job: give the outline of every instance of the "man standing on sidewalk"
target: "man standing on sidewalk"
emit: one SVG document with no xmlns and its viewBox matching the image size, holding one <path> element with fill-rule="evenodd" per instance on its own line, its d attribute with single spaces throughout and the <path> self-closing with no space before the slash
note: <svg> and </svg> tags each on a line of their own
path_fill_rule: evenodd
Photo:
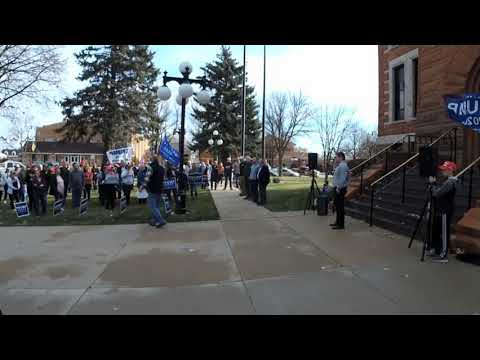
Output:
<svg viewBox="0 0 480 360">
<path fill-rule="evenodd" d="M 261 164 L 260 169 L 258 173 L 258 182 L 259 194 L 258 205 L 265 205 L 266 203 L 266 195 L 267 187 L 270 182 L 270 170 L 267 162 L 264 158 L 261 162 Z"/>
<path fill-rule="evenodd" d="M 225 163 L 224 170 L 225 181 L 224 190 L 228 189 L 227 188 L 227 184 L 229 181 L 230 189 L 231 190 L 233 190 L 232 185 L 232 180 L 233 166 L 230 160 L 231 159 L 227 159 L 227 162 Z"/>
<path fill-rule="evenodd" d="M 145 179 L 147 184 L 148 196 L 147 202 L 152 214 L 152 220 L 150 221 L 150 225 L 155 226 L 159 228 L 165 225 L 166 223 L 161 214 L 160 207 L 160 203 L 162 199 L 163 185 L 165 173 L 164 168 L 160 164 L 158 160 L 158 154 L 153 159 L 153 160 L 150 164 L 150 169 L 146 178 Z"/>
<path fill-rule="evenodd" d="M 258 177 L 259 165 L 258 161 L 254 158 L 253 157 L 250 173 L 249 179 L 250 193 L 250 198 L 253 202 L 257 203 L 258 201 Z"/>
<path fill-rule="evenodd" d="M 345 154 L 342 152 L 338 152 L 335 159 L 337 166 L 335 169 L 333 181 L 334 193 L 334 202 L 336 210 L 336 221 L 333 225 L 331 223 L 332 229 L 337 230 L 344 229 L 345 212 L 344 207 L 344 198 L 347 191 L 348 184 L 349 180 L 349 174 L 350 170 L 345 160 Z"/>
</svg>

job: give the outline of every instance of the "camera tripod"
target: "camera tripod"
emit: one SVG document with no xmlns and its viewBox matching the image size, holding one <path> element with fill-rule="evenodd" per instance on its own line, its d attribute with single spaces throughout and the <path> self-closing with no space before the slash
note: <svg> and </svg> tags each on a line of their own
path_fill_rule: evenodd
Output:
<svg viewBox="0 0 480 360">
<path fill-rule="evenodd" d="M 315 172 L 316 171 L 312 170 L 312 176 L 310 189 L 309 193 L 304 210 L 304 215 L 306 215 L 307 208 L 308 210 L 312 210 L 315 203 L 315 201 L 320 192 L 315 176 Z"/>
<path fill-rule="evenodd" d="M 432 244 L 432 233 L 433 219 L 435 215 L 434 204 L 434 200 L 432 194 L 433 190 L 432 188 L 433 184 L 429 183 L 428 186 L 428 193 L 427 198 L 420 214 L 420 216 L 417 222 L 409 243 L 408 248 L 411 248 L 414 239 L 417 233 L 420 229 L 426 213 L 427 215 L 427 228 L 423 238 L 423 244 L 421 258 L 420 260 L 423 262 L 425 258 L 426 248 Z"/>
</svg>

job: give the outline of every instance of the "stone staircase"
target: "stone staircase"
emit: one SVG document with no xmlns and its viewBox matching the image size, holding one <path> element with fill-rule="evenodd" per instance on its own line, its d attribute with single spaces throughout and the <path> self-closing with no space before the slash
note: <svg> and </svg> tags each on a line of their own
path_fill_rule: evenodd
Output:
<svg viewBox="0 0 480 360">
<path fill-rule="evenodd" d="M 381 227 L 405 235 L 411 235 L 414 229 L 422 209 L 425 203 L 427 191 L 427 185 L 425 179 L 421 178 L 418 173 L 418 167 L 415 166 L 407 170 L 405 197 L 405 203 L 401 203 L 402 195 L 402 171 L 383 187 L 377 188 L 375 192 L 373 216 L 373 225 Z M 362 196 L 347 200 L 345 205 L 346 213 L 351 216 L 369 222 L 371 198 L 370 190 L 368 187 Z M 456 224 L 465 214 L 468 207 L 468 177 L 466 177 L 463 185 L 460 180 L 457 187 L 456 207 L 454 219 L 451 224 Z M 473 176 L 473 199 L 480 199 L 480 175 Z"/>
</svg>

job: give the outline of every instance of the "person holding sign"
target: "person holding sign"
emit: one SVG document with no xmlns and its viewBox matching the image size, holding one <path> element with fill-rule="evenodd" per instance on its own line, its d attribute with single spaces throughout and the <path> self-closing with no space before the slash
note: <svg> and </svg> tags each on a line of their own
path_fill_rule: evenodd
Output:
<svg viewBox="0 0 480 360">
<path fill-rule="evenodd" d="M 33 208 L 37 217 L 45 215 L 47 211 L 47 204 L 48 184 L 46 178 L 40 171 L 38 168 L 35 168 L 34 173 L 32 180 L 32 185 L 34 204 Z"/>
<path fill-rule="evenodd" d="M 111 209 L 112 215 L 115 207 L 115 199 L 116 187 L 118 186 L 119 180 L 118 175 L 112 166 L 110 165 L 105 167 L 105 178 L 103 184 L 103 189 L 105 197 L 105 206 L 107 210 Z"/>
<path fill-rule="evenodd" d="M 14 202 L 18 202 L 19 200 L 19 190 L 21 185 L 19 180 L 14 171 L 11 171 L 7 179 L 7 193 L 9 197 L 11 210 L 15 210 Z"/>
<path fill-rule="evenodd" d="M 134 182 L 134 173 L 132 167 L 132 166 L 129 162 L 121 171 L 121 180 L 122 188 L 124 195 L 126 199 L 126 205 L 129 206 L 130 204 L 130 197 Z"/>
<path fill-rule="evenodd" d="M 148 197 L 148 204 L 152 214 L 153 218 L 149 225 L 155 226 L 159 228 L 165 225 L 166 221 L 162 217 L 159 205 L 162 199 L 164 176 L 165 178 L 165 171 L 163 167 L 159 164 L 158 158 L 156 155 L 153 160 L 150 164 L 151 171 L 146 178 L 147 188 L 149 194 Z"/>
</svg>

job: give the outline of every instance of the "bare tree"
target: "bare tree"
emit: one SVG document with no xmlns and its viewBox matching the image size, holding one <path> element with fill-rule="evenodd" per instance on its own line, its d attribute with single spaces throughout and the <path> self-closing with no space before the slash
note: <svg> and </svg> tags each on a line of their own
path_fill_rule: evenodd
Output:
<svg viewBox="0 0 480 360">
<path fill-rule="evenodd" d="M 283 160 L 284 154 L 294 138 L 303 133 L 309 132 L 308 125 L 314 114 L 314 111 L 307 97 L 300 92 L 297 94 L 275 93 L 270 96 L 266 110 L 265 124 L 266 132 L 271 136 L 271 143 L 279 161 L 279 175 L 282 175 Z"/>
<path fill-rule="evenodd" d="M 320 107 L 316 113 L 316 131 L 320 144 L 322 148 L 325 177 L 325 183 L 328 179 L 328 173 L 329 165 L 333 159 L 335 153 L 339 151 L 344 143 L 348 128 L 352 124 L 353 111 L 344 106 L 331 106 L 325 105 Z"/>
<path fill-rule="evenodd" d="M 3 116 L 9 120 L 10 124 L 8 139 L 4 138 L 4 142 L 6 142 L 9 146 L 13 147 L 18 148 L 22 150 L 27 142 L 33 140 L 34 138 L 35 122 L 33 116 L 29 113 L 24 112 L 20 113 L 10 111 Z"/>
<path fill-rule="evenodd" d="M 346 155 L 355 160 L 361 155 L 362 145 L 365 138 L 368 132 L 363 128 L 361 126 L 358 122 L 354 121 L 349 127 L 346 132 L 346 143 L 344 147 Z"/>
<path fill-rule="evenodd" d="M 377 149 L 376 145 L 377 135 L 376 131 L 369 133 L 365 131 L 364 135 L 361 140 L 359 147 L 359 156 L 362 157 L 367 158 L 365 159 L 370 158 L 375 154 Z"/>
<path fill-rule="evenodd" d="M 12 100 L 19 98 L 38 99 L 44 95 L 47 88 L 51 86 L 58 86 L 60 82 L 60 75 L 63 71 L 64 63 L 59 54 L 58 47 L 54 46 L 30 45 L 0 45 L 0 109 L 13 104 Z"/>
</svg>

